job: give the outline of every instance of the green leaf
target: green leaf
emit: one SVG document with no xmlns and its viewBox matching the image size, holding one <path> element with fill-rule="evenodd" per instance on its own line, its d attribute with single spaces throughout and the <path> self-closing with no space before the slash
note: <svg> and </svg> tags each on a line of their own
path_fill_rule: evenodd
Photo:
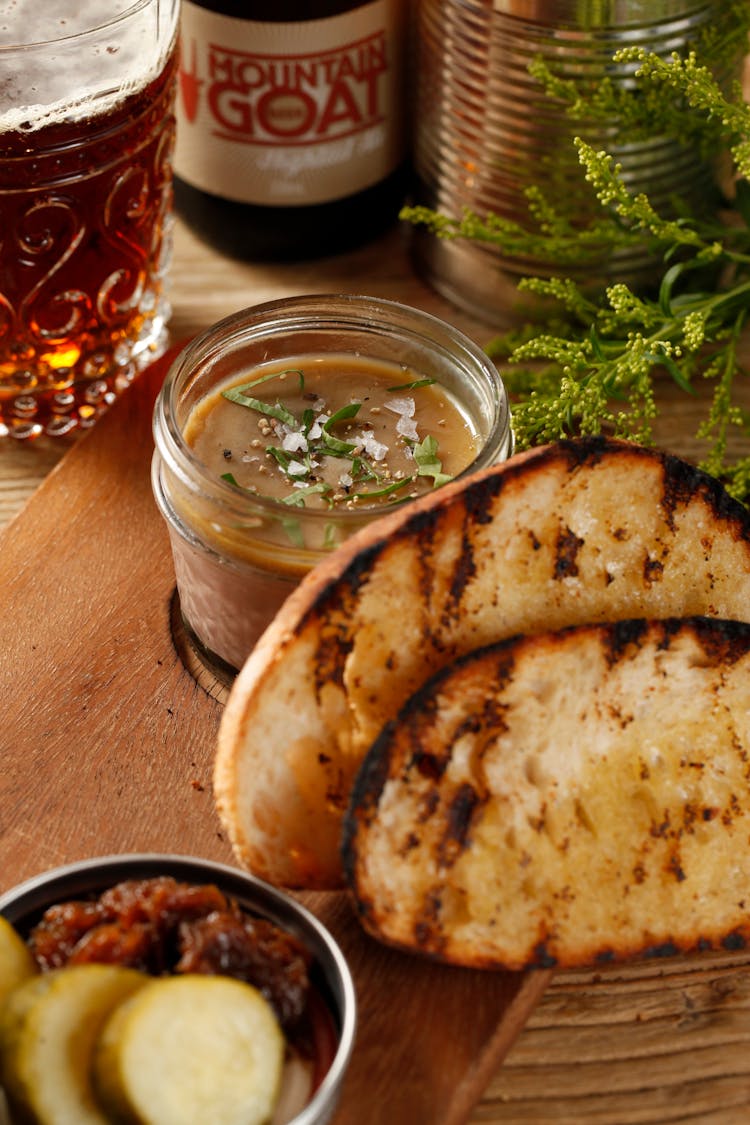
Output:
<svg viewBox="0 0 750 1125">
<path fill-rule="evenodd" d="M 672 309 L 671 305 L 672 297 L 672 290 L 675 283 L 682 275 L 685 271 L 685 263 L 679 262 L 669 268 L 665 273 L 661 281 L 659 292 L 659 306 L 666 317 L 672 315 Z"/>
<path fill-rule="evenodd" d="M 242 406 L 253 410 L 266 416 L 272 417 L 293 428 L 297 428 L 297 419 L 288 409 L 279 403 L 269 404 L 250 396 L 245 395 L 242 388 L 232 388 L 222 392 L 223 397 Z"/>
<path fill-rule="evenodd" d="M 266 447 L 266 453 L 270 454 L 286 473 L 293 459 L 289 453 L 281 448 L 270 445 Z"/>
<path fill-rule="evenodd" d="M 426 386 L 432 385 L 437 381 L 433 378 L 426 377 L 395 386 L 388 387 L 387 390 L 390 393 L 416 389 Z"/>
<path fill-rule="evenodd" d="M 650 354 L 646 357 L 657 364 L 663 365 L 668 371 L 678 386 L 684 391 L 692 395 L 695 395 L 695 390 L 684 373 L 671 356 L 664 354 Z"/>
<path fill-rule="evenodd" d="M 345 442 L 330 435 L 326 434 L 321 440 L 320 445 L 320 452 L 326 455 L 338 458 L 349 458 L 357 448 L 356 444 Z"/>
<path fill-rule="evenodd" d="M 304 535 L 302 528 L 298 520 L 291 517 L 288 517 L 281 520 L 281 525 L 283 529 L 293 546 L 300 548 L 304 548 L 305 544 Z"/>
<path fill-rule="evenodd" d="M 380 488 L 362 492 L 357 492 L 350 494 L 362 499 L 376 498 L 392 494 L 413 483 L 416 479 L 413 475 L 397 481 L 390 482 L 389 484 Z"/>
<path fill-rule="evenodd" d="M 283 504 L 291 506 L 305 507 L 305 499 L 311 495 L 320 495 L 324 496 L 332 491 L 331 486 L 322 481 L 318 483 L 296 490 L 280 499 Z"/>
<path fill-rule="evenodd" d="M 651 444 L 660 401 L 657 390 L 665 370 L 683 392 L 694 395 L 700 382 L 713 382 L 713 396 L 705 395 L 709 415 L 699 424 L 696 438 L 708 448 L 700 466 L 724 483 L 733 495 L 750 505 L 750 458 L 740 456 L 750 440 L 750 424 L 738 356 L 750 305 L 750 111 L 739 80 L 720 85 L 716 75 L 734 67 L 738 78 L 750 28 L 750 5 L 744 0 L 725 0 L 720 17 L 696 33 L 687 51 L 663 57 L 644 47 L 627 47 L 614 54 L 611 74 L 625 66 L 628 84 L 589 75 L 571 78 L 557 71 L 555 62 L 533 61 L 529 69 L 553 100 L 564 104 L 585 133 L 593 122 L 605 123 L 603 148 L 573 137 L 572 152 L 581 165 L 581 185 L 592 205 L 582 219 L 578 192 L 561 193 L 553 202 L 542 192 L 544 178 L 554 183 L 554 165 L 545 168 L 527 190 L 527 219 L 516 222 L 495 214 L 442 215 L 425 207 L 404 209 L 401 216 L 443 238 L 459 238 L 494 247 L 519 263 L 545 263 L 518 282 L 519 292 L 543 299 L 530 306 L 528 320 L 490 342 L 485 349 L 498 362 L 511 398 L 516 450 L 575 434 L 612 433 L 624 439 Z M 721 159 L 722 179 L 731 197 L 674 189 L 684 197 L 655 205 L 633 182 L 624 155 L 630 141 L 645 141 L 668 137 L 712 167 Z M 641 261 L 646 250 L 654 267 L 641 281 L 628 277 L 630 261 Z M 429 443 L 419 453 L 426 473 L 431 475 L 439 459 Z"/>
<path fill-rule="evenodd" d="M 356 416 L 361 408 L 362 403 L 356 401 L 345 405 L 338 410 L 324 423 L 323 428 L 325 432 L 330 432 L 331 428 L 339 422 Z"/>
<path fill-rule="evenodd" d="M 247 383 L 230 389 L 221 393 L 228 399 L 233 391 L 244 395 L 248 390 L 270 381 L 277 379 L 289 374 L 296 374 L 299 379 L 299 386 L 300 392 L 304 392 L 304 370 L 293 368 L 269 373 Z"/>
<path fill-rule="evenodd" d="M 378 475 L 367 460 L 361 457 L 353 458 L 350 472 L 354 480 L 358 480 L 379 479 Z"/>
<path fill-rule="evenodd" d="M 739 179 L 735 186 L 735 205 L 746 226 L 750 227 L 750 185 L 747 180 Z"/>
<path fill-rule="evenodd" d="M 332 427 L 339 422 L 356 416 L 362 406 L 362 402 L 354 402 L 346 405 L 334 413 L 323 425 L 324 437 L 322 441 L 323 451 L 333 456 L 347 456 L 353 453 L 357 446 L 353 443 L 349 443 L 337 438 L 330 432 Z"/>
<path fill-rule="evenodd" d="M 438 440 L 432 435 L 427 435 L 422 441 L 413 445 L 413 456 L 418 468 L 418 476 L 424 476 L 433 477 L 434 487 L 438 487 L 453 479 L 450 475 L 443 473 L 441 460 L 437 457 L 438 447 Z"/>
</svg>

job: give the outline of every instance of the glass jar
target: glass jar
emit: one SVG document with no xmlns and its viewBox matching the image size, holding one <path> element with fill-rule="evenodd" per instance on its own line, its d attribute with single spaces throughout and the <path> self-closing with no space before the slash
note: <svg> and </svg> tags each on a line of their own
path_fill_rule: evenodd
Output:
<svg viewBox="0 0 750 1125">
<path fill-rule="evenodd" d="M 317 295 L 282 299 L 241 311 L 214 325 L 190 343 L 171 366 L 154 409 L 153 493 L 170 532 L 181 616 L 190 639 L 207 665 L 230 675 L 242 665 L 259 636 L 304 574 L 351 535 L 392 508 L 381 505 L 362 509 L 296 507 L 239 489 L 200 461 L 184 436 L 188 417 L 206 396 L 262 364 L 299 357 L 351 356 L 398 366 L 440 383 L 458 405 L 477 437 L 478 453 L 460 476 L 508 457 L 512 447 L 508 399 L 498 371 L 482 350 L 458 330 L 427 313 L 391 301 L 363 296 Z"/>
</svg>

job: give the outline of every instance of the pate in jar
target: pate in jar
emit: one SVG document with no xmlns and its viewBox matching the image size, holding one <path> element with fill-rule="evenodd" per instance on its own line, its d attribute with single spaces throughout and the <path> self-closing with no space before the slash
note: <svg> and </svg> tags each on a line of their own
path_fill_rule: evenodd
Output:
<svg viewBox="0 0 750 1125">
<path fill-rule="evenodd" d="M 154 418 L 155 450 L 152 473 L 153 493 L 170 532 L 182 621 L 192 642 L 208 665 L 230 674 L 242 665 L 263 630 L 305 573 L 355 532 L 392 509 L 449 481 L 509 456 L 512 444 L 508 401 L 500 375 L 485 353 L 462 333 L 430 314 L 385 299 L 344 295 L 289 297 L 229 315 L 194 340 L 173 362 L 157 401 Z"/>
</svg>

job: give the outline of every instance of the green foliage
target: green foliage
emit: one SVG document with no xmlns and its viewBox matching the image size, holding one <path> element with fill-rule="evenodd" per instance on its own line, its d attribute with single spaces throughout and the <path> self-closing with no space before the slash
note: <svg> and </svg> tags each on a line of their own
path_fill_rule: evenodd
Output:
<svg viewBox="0 0 750 1125">
<path fill-rule="evenodd" d="M 499 363 L 513 400 L 513 424 L 517 449 L 578 433 L 606 432 L 647 444 L 652 441 L 657 381 L 666 371 L 686 393 L 694 393 L 700 380 L 712 383 L 708 412 L 696 435 L 708 449 L 702 466 L 725 483 L 730 493 L 750 503 L 750 455 L 733 457 L 730 451 L 750 439 L 750 414 L 735 401 L 738 381 L 747 377 L 737 358 L 750 304 L 750 112 L 738 84 L 726 93 L 696 56 L 663 58 L 638 48 L 616 54 L 615 62 L 633 66 L 635 89 L 626 95 L 607 80 L 584 91 L 555 77 L 538 61 L 532 68 L 552 96 L 565 99 L 575 119 L 618 121 L 627 133 L 674 133 L 708 151 L 725 150 L 733 163 L 733 197 L 722 212 L 659 214 L 644 194 L 631 194 L 613 157 L 576 137 L 575 144 L 581 168 L 599 206 L 594 218 L 582 228 L 548 203 L 538 186 L 527 191 L 530 222 L 526 227 L 495 215 L 452 218 L 421 208 L 405 208 L 403 216 L 432 230 L 439 237 L 464 238 L 498 245 L 506 255 L 527 255 L 556 264 L 555 276 L 524 277 L 518 288 L 542 298 L 539 307 L 556 311 L 492 341 L 487 350 Z M 582 284 L 586 263 L 601 260 L 603 251 L 646 244 L 660 271 L 660 283 L 649 293 L 637 292 L 621 281 L 593 293 Z M 735 4 L 737 42 L 747 42 L 748 4 Z"/>
</svg>

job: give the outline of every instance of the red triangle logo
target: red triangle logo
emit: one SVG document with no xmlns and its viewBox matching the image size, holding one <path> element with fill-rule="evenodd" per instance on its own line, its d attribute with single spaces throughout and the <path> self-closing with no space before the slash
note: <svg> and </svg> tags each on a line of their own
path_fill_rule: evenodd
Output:
<svg viewBox="0 0 750 1125">
<path fill-rule="evenodd" d="M 179 87 L 185 116 L 190 123 L 194 122 L 197 115 L 200 97 L 200 92 L 203 82 L 197 75 L 196 41 L 192 39 L 191 45 L 190 70 L 186 66 L 184 43 L 181 59 L 179 73 Z"/>
</svg>

